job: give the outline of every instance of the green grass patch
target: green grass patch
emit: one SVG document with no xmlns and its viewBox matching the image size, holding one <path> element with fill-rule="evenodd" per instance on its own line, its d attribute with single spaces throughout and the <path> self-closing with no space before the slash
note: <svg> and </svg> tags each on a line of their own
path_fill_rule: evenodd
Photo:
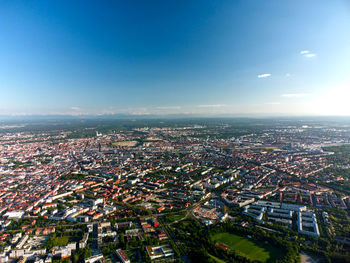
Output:
<svg viewBox="0 0 350 263">
<path fill-rule="evenodd" d="M 51 249 L 52 247 L 59 246 L 63 246 L 67 245 L 69 241 L 69 237 L 67 236 L 60 237 L 56 237 L 54 233 L 53 235 L 50 236 L 46 244 L 45 245 L 46 248 Z"/>
<path fill-rule="evenodd" d="M 277 248 L 274 247 L 266 243 L 260 242 L 250 238 L 228 233 L 218 233 L 212 236 L 212 240 L 215 242 L 221 243 L 229 247 L 236 252 L 252 260 L 258 260 L 264 262 L 273 262 L 281 257 L 283 252 Z"/>
<path fill-rule="evenodd" d="M 68 236 L 65 236 L 61 237 L 56 237 L 54 241 L 55 245 L 58 246 L 63 246 L 67 245 L 69 241 L 69 237 Z"/>
<path fill-rule="evenodd" d="M 185 217 L 187 215 L 184 213 L 180 213 L 178 214 L 166 215 L 164 219 L 165 219 L 165 222 L 170 223 L 177 221 Z"/>
</svg>

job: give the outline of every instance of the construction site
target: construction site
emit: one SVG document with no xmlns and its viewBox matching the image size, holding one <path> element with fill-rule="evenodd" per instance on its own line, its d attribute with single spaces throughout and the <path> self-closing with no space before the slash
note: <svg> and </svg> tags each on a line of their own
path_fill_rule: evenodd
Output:
<svg viewBox="0 0 350 263">
<path fill-rule="evenodd" d="M 215 199 L 211 199 L 211 200 L 197 207 L 193 210 L 193 215 L 204 223 L 204 224 L 209 225 L 214 223 L 219 220 L 221 221 L 225 219 L 227 217 L 225 206 L 221 201 Z"/>
</svg>

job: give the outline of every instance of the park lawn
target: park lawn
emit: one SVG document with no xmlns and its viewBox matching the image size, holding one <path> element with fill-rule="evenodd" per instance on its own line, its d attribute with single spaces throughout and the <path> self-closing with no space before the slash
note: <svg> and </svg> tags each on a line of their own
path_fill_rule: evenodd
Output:
<svg viewBox="0 0 350 263">
<path fill-rule="evenodd" d="M 283 252 L 275 247 L 258 241 L 237 235 L 228 233 L 218 233 L 212 236 L 212 240 L 216 242 L 221 243 L 229 247 L 233 250 L 253 260 L 258 260 L 264 262 L 273 262 L 277 259 L 281 257 Z"/>
<path fill-rule="evenodd" d="M 213 259 L 216 263 L 226 263 L 226 262 L 210 254 L 209 253 L 209 257 Z"/>
<path fill-rule="evenodd" d="M 62 237 L 56 237 L 54 240 L 54 246 L 63 246 L 67 245 L 69 241 L 69 237 L 68 236 L 64 236 Z"/>
<path fill-rule="evenodd" d="M 167 222 L 174 222 L 184 218 L 187 215 L 184 213 L 178 213 L 180 214 L 169 215 L 165 216 L 167 217 Z"/>
</svg>

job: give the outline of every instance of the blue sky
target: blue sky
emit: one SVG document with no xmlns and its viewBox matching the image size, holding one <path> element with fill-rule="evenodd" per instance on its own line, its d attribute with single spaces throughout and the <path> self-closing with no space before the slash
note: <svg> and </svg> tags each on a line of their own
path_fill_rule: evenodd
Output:
<svg viewBox="0 0 350 263">
<path fill-rule="evenodd" d="M 112 114 L 116 113 L 137 114 L 168 114 L 237 115 L 350 115 L 350 29 L 350 1 L 295 0 L 287 1 L 274 0 L 210 1 L 203 0 L 113 1 L 12 1 L 0 1 L 0 114 Z"/>
</svg>

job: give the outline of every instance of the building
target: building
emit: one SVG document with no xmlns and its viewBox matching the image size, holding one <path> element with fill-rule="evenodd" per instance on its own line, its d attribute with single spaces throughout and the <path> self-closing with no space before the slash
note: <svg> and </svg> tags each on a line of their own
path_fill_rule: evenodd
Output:
<svg viewBox="0 0 350 263">
<path fill-rule="evenodd" d="M 130 263 L 130 260 L 126 255 L 121 249 L 117 249 L 116 252 L 117 256 L 118 256 L 122 263 Z"/>
<path fill-rule="evenodd" d="M 162 258 L 170 257 L 174 256 L 174 253 L 170 245 L 168 244 L 160 246 L 153 246 L 155 247 L 148 246 L 146 247 L 147 251 L 148 254 L 151 260 Z"/>
<path fill-rule="evenodd" d="M 297 218 L 297 222 L 298 232 L 302 234 L 310 235 L 311 236 L 315 236 L 319 237 L 320 235 L 317 222 L 316 215 L 312 212 L 298 212 Z"/>
</svg>

